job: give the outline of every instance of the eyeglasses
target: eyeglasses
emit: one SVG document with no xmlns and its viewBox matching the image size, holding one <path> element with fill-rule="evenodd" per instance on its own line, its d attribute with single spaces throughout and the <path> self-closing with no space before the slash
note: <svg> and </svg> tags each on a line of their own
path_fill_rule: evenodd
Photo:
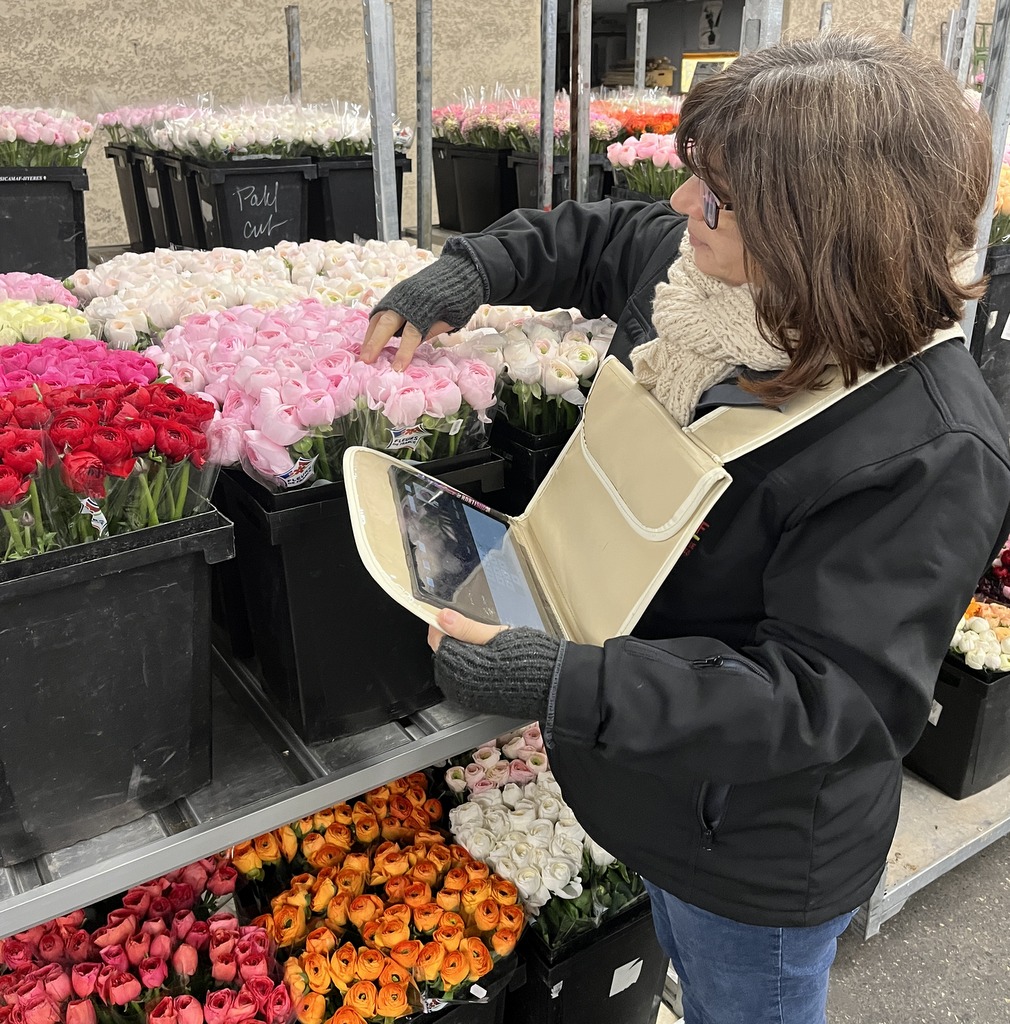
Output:
<svg viewBox="0 0 1010 1024">
<path fill-rule="evenodd" d="M 720 210 L 732 211 L 734 207 L 732 203 L 722 201 L 704 180 L 699 177 L 700 190 L 703 212 L 703 218 L 707 226 L 714 231 L 718 227 Z"/>
</svg>

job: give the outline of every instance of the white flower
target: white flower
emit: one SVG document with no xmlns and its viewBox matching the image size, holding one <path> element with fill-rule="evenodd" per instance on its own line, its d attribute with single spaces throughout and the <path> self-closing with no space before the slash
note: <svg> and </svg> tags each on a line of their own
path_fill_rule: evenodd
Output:
<svg viewBox="0 0 1010 1024">
<path fill-rule="evenodd" d="M 510 823 L 513 828 L 520 831 L 524 831 L 533 823 L 537 816 L 535 807 L 526 804 L 526 801 L 522 801 L 510 810 Z"/>
<path fill-rule="evenodd" d="M 990 624 L 984 617 L 976 616 L 968 620 L 966 624 L 968 629 L 980 634 L 985 633 L 990 631 Z"/>
<path fill-rule="evenodd" d="M 580 895 L 582 891 L 581 879 L 573 873 L 573 868 L 570 862 L 563 858 L 553 858 L 548 863 L 543 871 L 543 882 L 549 892 L 567 899 L 573 899 Z"/>
<path fill-rule="evenodd" d="M 484 826 L 488 831 L 497 836 L 502 836 L 508 833 L 511 827 L 511 823 L 508 809 L 505 806 L 489 808 L 485 813 Z"/>
<path fill-rule="evenodd" d="M 607 867 L 611 864 L 615 863 L 616 858 L 603 848 L 596 843 L 592 838 L 587 836 L 584 845 L 594 865 L 601 868 Z"/>
<path fill-rule="evenodd" d="M 512 760 L 516 758 L 519 750 L 524 746 L 524 739 L 521 733 L 519 735 L 509 740 L 502 745 L 502 753 L 507 759 Z"/>
<path fill-rule="evenodd" d="M 566 808 L 563 802 L 557 797 L 549 793 L 545 793 L 540 796 L 538 803 L 539 811 L 539 816 L 552 822 L 557 822 Z"/>
<path fill-rule="evenodd" d="M 969 668 L 976 670 L 982 670 L 985 666 L 985 656 L 980 650 L 970 650 L 965 656 L 965 661 Z"/>
<path fill-rule="evenodd" d="M 523 791 L 516 783 L 508 783 L 501 791 L 504 804 L 510 808 L 514 808 L 517 803 L 523 798 Z"/>
<path fill-rule="evenodd" d="M 473 752 L 472 756 L 472 760 L 483 767 L 485 771 L 490 767 L 498 763 L 501 759 L 502 753 L 496 746 L 482 746 Z"/>
<path fill-rule="evenodd" d="M 479 805 L 484 809 L 501 805 L 503 803 L 500 789 L 493 789 L 484 791 L 478 794 L 471 796 L 470 801 Z"/>
<path fill-rule="evenodd" d="M 520 869 L 512 880 L 516 886 L 521 897 L 527 909 L 533 911 L 537 910 L 548 902 L 551 895 L 539 871 L 532 867 L 525 867 Z"/>
<path fill-rule="evenodd" d="M 137 330 L 129 320 L 124 318 L 116 318 L 106 321 L 103 330 L 104 339 L 111 345 L 120 348 L 127 348 L 136 344 L 137 340 Z"/>
<path fill-rule="evenodd" d="M 561 396 L 568 400 L 569 393 L 574 392 L 578 394 L 579 379 L 573 369 L 565 362 L 558 358 L 551 358 L 542 364 L 541 384 L 548 395 Z"/>
<path fill-rule="evenodd" d="M 536 852 L 536 848 L 532 843 L 525 841 L 520 841 L 513 844 L 511 856 L 511 859 L 518 867 L 523 868 L 532 864 L 534 856 Z"/>
<path fill-rule="evenodd" d="M 527 831 L 530 841 L 545 848 L 549 846 L 555 835 L 555 826 L 553 822 L 545 818 L 541 818 L 534 821 L 528 826 Z"/>
<path fill-rule="evenodd" d="M 503 878 L 514 883 L 517 875 L 520 869 L 510 857 L 504 856 L 497 859 L 495 865 L 496 872 Z"/>
<path fill-rule="evenodd" d="M 445 780 L 450 790 L 454 793 L 463 793 L 466 789 L 466 782 L 464 770 L 461 766 L 453 766 L 448 769 L 445 774 Z"/>
<path fill-rule="evenodd" d="M 577 871 L 578 867 L 582 863 L 583 844 L 561 835 L 555 835 L 550 843 L 549 850 L 552 856 L 562 858 L 571 862 L 574 866 L 573 870 Z"/>
<path fill-rule="evenodd" d="M 529 343 L 525 342 L 511 343 L 504 348 L 503 353 L 504 366 L 513 381 L 529 384 L 539 383 L 542 375 L 541 361 L 538 355 L 532 348 Z"/>
<path fill-rule="evenodd" d="M 491 851 L 497 844 L 496 838 L 489 830 L 482 828 L 477 828 L 470 831 L 468 838 L 463 844 L 475 860 L 486 860 Z"/>
<path fill-rule="evenodd" d="M 580 843 L 584 840 L 586 835 L 585 831 L 579 823 L 573 818 L 566 820 L 559 820 L 555 826 L 555 833 L 566 837 Z"/>
<path fill-rule="evenodd" d="M 477 801 L 471 800 L 450 810 L 450 824 L 453 831 L 458 832 L 461 828 L 469 826 L 478 827 L 483 827 L 484 817 L 484 810 Z"/>
</svg>

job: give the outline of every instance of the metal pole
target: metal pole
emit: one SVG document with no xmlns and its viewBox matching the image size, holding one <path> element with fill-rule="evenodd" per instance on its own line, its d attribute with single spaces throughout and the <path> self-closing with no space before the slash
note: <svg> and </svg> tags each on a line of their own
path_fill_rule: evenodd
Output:
<svg viewBox="0 0 1010 1024">
<path fill-rule="evenodd" d="M 571 79 L 570 83 L 571 101 L 570 196 L 579 202 L 587 200 L 589 172 L 590 131 L 590 115 L 592 0 L 572 0 L 571 37 Z"/>
<path fill-rule="evenodd" d="M 981 106 L 989 116 L 992 126 L 992 175 L 985 205 L 979 219 L 976 243 L 978 277 L 983 273 L 1000 177 L 1000 173 L 1010 118 L 1010 69 L 1007 62 L 1010 57 L 1010 0 L 996 0 L 992 33 L 981 100 Z M 962 325 L 967 343 L 971 342 L 977 309 L 977 300 L 966 304 Z"/>
<path fill-rule="evenodd" d="M 957 10 L 952 10 L 949 14 L 941 34 L 942 56 L 943 62 L 947 68 L 953 72 L 956 58 L 959 53 L 959 47 L 957 43 L 957 28 L 958 14 Z"/>
<path fill-rule="evenodd" d="M 830 30 L 832 19 L 832 2 L 823 2 L 821 6 L 819 28 L 820 32 L 824 33 Z"/>
<path fill-rule="evenodd" d="M 290 5 L 285 8 L 285 17 L 287 29 L 289 82 L 288 93 L 291 100 L 295 102 L 301 102 L 302 93 L 301 48 L 300 31 L 300 15 L 298 5 Z"/>
<path fill-rule="evenodd" d="M 647 54 L 647 42 L 649 13 L 647 7 L 639 7 L 636 11 L 636 22 L 634 72 L 634 84 L 636 89 L 640 90 L 644 89 L 645 85 Z"/>
<path fill-rule="evenodd" d="M 392 47 L 384 0 L 363 0 L 366 59 L 369 92 L 377 234 L 380 240 L 389 241 L 399 237 L 394 159 L 392 78 L 387 70 L 392 58 Z"/>
<path fill-rule="evenodd" d="M 416 149 L 417 173 L 417 234 L 418 244 L 421 248 L 430 249 L 432 241 L 432 92 L 433 30 L 432 0 L 417 0 L 416 11 L 417 57 L 417 126 Z"/>
<path fill-rule="evenodd" d="M 751 52 L 777 43 L 781 40 L 784 0 L 746 0 L 743 13 L 740 53 Z"/>
<path fill-rule="evenodd" d="M 913 31 L 916 9 L 916 0 L 904 0 L 902 18 L 902 24 L 901 31 L 903 36 L 907 39 L 911 40 Z"/>
<path fill-rule="evenodd" d="M 554 138 L 554 105 L 557 69 L 556 65 L 558 24 L 558 0 L 541 0 L 541 67 L 542 71 L 540 105 L 540 143 L 538 163 L 538 179 L 539 183 L 538 198 L 541 209 L 549 211 L 553 204 Z"/>
<path fill-rule="evenodd" d="M 958 53 L 958 63 L 954 73 L 959 83 L 965 85 L 971 65 L 974 52 L 974 39 L 978 8 L 978 0 L 961 0 L 958 23 L 958 28 L 960 35 L 960 41 Z"/>
</svg>

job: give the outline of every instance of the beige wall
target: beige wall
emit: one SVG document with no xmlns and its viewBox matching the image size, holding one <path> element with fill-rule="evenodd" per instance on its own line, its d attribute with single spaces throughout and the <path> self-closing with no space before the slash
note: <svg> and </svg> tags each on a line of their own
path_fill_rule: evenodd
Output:
<svg viewBox="0 0 1010 1024">
<path fill-rule="evenodd" d="M 208 90 L 223 102 L 281 97 L 287 90 L 287 50 L 283 0 L 3 0 L 0 19 L 6 47 L 0 70 L 0 104 L 66 103 L 87 117 L 106 107 L 190 96 Z M 434 0 L 434 88 L 436 102 L 446 102 L 464 87 L 496 82 L 534 87 L 539 81 L 539 1 L 531 0 Z M 335 98 L 367 103 L 361 0 L 299 0 L 302 42 L 303 95 L 308 102 Z M 85 200 L 90 245 L 109 245 L 127 241 L 112 167 L 97 144 L 86 160 L 92 187 Z M 415 2 L 394 0 L 400 111 L 413 123 L 415 106 Z M 412 174 L 405 181 L 404 223 L 416 223 Z"/>
</svg>

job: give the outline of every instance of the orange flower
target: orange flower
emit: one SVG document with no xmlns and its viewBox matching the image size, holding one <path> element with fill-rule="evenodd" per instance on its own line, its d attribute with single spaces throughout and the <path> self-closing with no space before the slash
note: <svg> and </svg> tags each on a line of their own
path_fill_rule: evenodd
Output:
<svg viewBox="0 0 1010 1024">
<path fill-rule="evenodd" d="M 292 999 L 296 1001 L 303 995 L 310 990 L 307 976 L 302 968 L 300 959 L 296 957 L 289 957 L 285 962 L 283 970 L 283 980 L 290 992 Z"/>
<path fill-rule="evenodd" d="M 342 894 L 334 897 L 326 907 L 326 920 L 327 926 L 341 932 L 348 924 L 348 910 L 351 898 L 348 894 Z"/>
<path fill-rule="evenodd" d="M 351 923 L 360 931 L 363 925 L 378 918 L 384 912 L 384 904 L 380 898 L 371 894 L 363 894 L 356 897 L 347 905 L 347 916 Z"/>
<path fill-rule="evenodd" d="M 412 838 L 413 832 L 411 828 L 404 826 L 401 820 L 393 816 L 386 816 L 381 821 L 381 834 L 383 839 L 397 842 L 404 841 L 408 841 Z"/>
<path fill-rule="evenodd" d="M 347 825 L 341 824 L 335 822 L 327 828 L 324 834 L 327 843 L 341 849 L 345 854 L 353 848 L 354 844 L 354 836 L 350 829 Z"/>
<path fill-rule="evenodd" d="M 439 871 L 433 862 L 429 860 L 418 860 L 414 865 L 411 871 L 411 876 L 415 881 L 425 883 L 430 887 L 436 885 L 439 875 Z"/>
<path fill-rule="evenodd" d="M 367 853 L 363 852 L 352 852 L 347 854 L 341 867 L 345 870 L 357 871 L 367 875 L 371 869 L 371 859 Z"/>
<path fill-rule="evenodd" d="M 295 822 L 291 823 L 292 829 L 299 838 L 303 838 L 305 835 L 313 830 L 313 817 L 310 816 L 302 818 Z"/>
<path fill-rule="evenodd" d="M 357 819 L 354 824 L 355 835 L 358 842 L 363 844 L 368 845 L 374 842 L 379 838 L 381 831 L 378 818 L 373 815 L 366 818 L 364 817 Z"/>
<path fill-rule="evenodd" d="M 518 934 L 515 930 L 507 928 L 500 928 L 492 934 L 492 943 L 495 954 L 500 957 L 505 957 L 512 953 L 518 940 Z"/>
<path fill-rule="evenodd" d="M 269 865 L 279 863 L 282 857 L 280 846 L 276 836 L 272 832 L 256 837 L 253 841 L 253 846 L 262 863 Z"/>
<path fill-rule="evenodd" d="M 434 863 L 440 874 L 448 869 L 451 863 L 451 853 L 448 847 L 441 843 L 439 843 L 429 847 L 427 851 L 427 859 Z"/>
<path fill-rule="evenodd" d="M 332 878 L 326 877 L 317 878 L 312 894 L 310 906 L 313 913 L 323 913 L 332 899 L 337 895 L 337 887 Z"/>
<path fill-rule="evenodd" d="M 330 929 L 325 927 L 319 927 L 310 932 L 305 940 L 306 953 L 318 953 L 328 956 L 336 947 L 336 937 Z"/>
<path fill-rule="evenodd" d="M 445 948 L 439 942 L 431 941 L 423 946 L 417 960 L 415 971 L 416 977 L 425 982 L 433 982 L 439 977 L 439 973 L 446 954 Z"/>
<path fill-rule="evenodd" d="M 319 832 L 324 832 L 335 820 L 332 808 L 328 808 L 318 812 L 313 815 L 313 829 Z"/>
<path fill-rule="evenodd" d="M 325 1024 L 368 1024 L 355 1010 L 348 1006 L 341 1006 L 336 1012 Z"/>
<path fill-rule="evenodd" d="M 464 929 L 460 926 L 446 923 L 444 914 L 438 928 L 432 933 L 432 940 L 438 942 L 445 947 L 446 951 L 454 951 L 458 950 L 463 938 L 463 933 Z"/>
<path fill-rule="evenodd" d="M 385 883 L 384 890 L 387 900 L 392 903 L 398 903 L 403 902 L 404 894 L 407 888 L 411 883 L 407 876 L 399 876 L 391 879 Z"/>
<path fill-rule="evenodd" d="M 404 795 L 395 795 L 390 798 L 389 807 L 390 814 L 397 819 L 401 821 L 407 818 L 413 810 L 413 805 L 409 799 Z"/>
<path fill-rule="evenodd" d="M 346 942 L 334 952 L 330 958 L 328 966 L 332 981 L 339 991 L 346 992 L 355 979 L 358 955 L 352 943 Z"/>
<path fill-rule="evenodd" d="M 262 861 L 253 846 L 253 842 L 243 842 L 234 847 L 231 860 L 232 864 L 238 872 L 245 876 L 257 875 L 262 877 Z"/>
<path fill-rule="evenodd" d="M 415 929 L 423 934 L 429 934 L 437 928 L 443 914 L 443 909 L 435 901 L 413 908 L 413 922 Z"/>
<path fill-rule="evenodd" d="M 379 921 L 374 920 L 366 923 L 363 927 L 359 929 L 362 939 L 366 946 L 372 949 L 377 949 L 375 938 L 378 932 L 380 925 Z"/>
<path fill-rule="evenodd" d="M 426 800 L 423 804 L 423 809 L 425 813 L 432 822 L 437 822 L 442 818 L 443 812 L 442 802 L 434 798 Z"/>
<path fill-rule="evenodd" d="M 516 904 L 518 897 L 518 891 L 516 886 L 512 882 L 502 878 L 494 874 L 491 879 L 491 898 L 501 906 L 510 906 Z"/>
<path fill-rule="evenodd" d="M 412 918 L 412 910 L 404 904 L 394 904 L 386 907 L 383 917 L 385 919 L 391 919 L 395 918 L 405 925 L 410 925 Z"/>
<path fill-rule="evenodd" d="M 487 880 L 479 880 L 469 882 L 460 895 L 462 911 L 466 917 L 472 918 L 479 904 L 491 897 L 491 886 Z"/>
<path fill-rule="evenodd" d="M 455 912 L 450 911 L 443 914 L 441 925 L 448 927 L 463 929 L 465 928 L 465 922 L 462 916 Z"/>
<path fill-rule="evenodd" d="M 400 795 L 404 794 L 411 784 L 406 778 L 401 778 L 389 783 L 388 788 L 387 799 L 395 795 Z"/>
<path fill-rule="evenodd" d="M 329 963 L 327 957 L 319 953 L 304 953 L 301 959 L 302 968 L 308 979 L 309 988 L 314 992 L 325 994 L 332 988 L 332 980 L 329 969 Z"/>
<path fill-rule="evenodd" d="M 525 921 L 525 916 L 522 907 L 518 905 L 500 906 L 499 917 L 499 928 L 504 927 L 514 931 L 518 934 L 522 931 Z"/>
<path fill-rule="evenodd" d="M 336 875 L 336 887 L 340 893 L 346 893 L 354 897 L 362 895 L 364 891 L 366 883 L 366 876 L 360 872 L 343 869 Z"/>
<path fill-rule="evenodd" d="M 415 836 L 415 843 L 422 846 L 428 847 L 442 844 L 443 840 L 440 833 L 432 829 L 426 829 L 418 832 Z M 429 816 L 434 821 L 439 816 L 432 816 L 429 812 Z M 438 801 L 430 801 L 427 803 L 438 803 Z"/>
<path fill-rule="evenodd" d="M 388 785 L 378 787 L 368 792 L 365 796 L 364 801 L 374 808 L 376 799 L 388 802 L 390 795 L 390 788 Z"/>
<path fill-rule="evenodd" d="M 407 995 L 407 984 L 392 984 L 381 987 L 376 1002 L 376 1013 L 381 1016 L 394 1019 L 406 1015 L 411 1011 Z"/>
<path fill-rule="evenodd" d="M 391 878 L 407 874 L 410 865 L 407 857 L 396 844 L 392 844 L 382 852 L 377 852 L 373 859 L 372 871 L 368 885 L 382 885 Z"/>
<path fill-rule="evenodd" d="M 301 996 L 295 1004 L 295 1016 L 300 1024 L 322 1024 L 326 1016 L 326 997 L 317 992 L 311 991 Z"/>
<path fill-rule="evenodd" d="M 446 951 L 440 970 L 438 974 L 447 993 L 468 978 L 470 971 L 470 964 L 468 958 L 462 951 L 456 950 Z"/>
<path fill-rule="evenodd" d="M 401 966 L 407 968 L 412 968 L 416 963 L 421 950 L 424 944 L 418 939 L 402 941 L 390 949 L 390 957 Z"/>
<path fill-rule="evenodd" d="M 324 843 L 314 849 L 311 856 L 303 851 L 307 861 L 314 867 L 318 869 L 323 869 L 331 867 L 340 867 L 347 851 L 332 844 Z"/>
<path fill-rule="evenodd" d="M 470 966 L 468 980 L 476 981 L 488 974 L 493 968 L 493 962 L 489 950 L 481 938 L 477 937 L 464 938 L 459 949 L 466 955 Z"/>
<path fill-rule="evenodd" d="M 265 913 L 254 918 L 250 922 L 251 927 L 260 927 L 264 929 L 271 940 L 276 944 L 276 938 L 272 914 Z"/>
<path fill-rule="evenodd" d="M 425 789 L 419 786 L 411 786 L 406 790 L 405 795 L 412 805 L 416 808 L 423 807 L 428 798 Z"/>
<path fill-rule="evenodd" d="M 387 960 L 384 954 L 380 951 L 364 947 L 358 950 L 356 969 L 357 977 L 361 980 L 377 980 L 386 964 Z"/>
<path fill-rule="evenodd" d="M 388 805 L 389 805 L 388 796 L 383 798 L 373 798 L 370 802 L 375 818 L 380 821 L 389 815 Z"/>
<path fill-rule="evenodd" d="M 297 835 L 291 826 L 285 825 L 275 831 L 284 858 L 290 863 L 297 854 L 299 845 Z"/>
<path fill-rule="evenodd" d="M 427 831 L 431 823 L 427 815 L 419 808 L 415 808 L 402 822 L 403 827 L 410 829 L 413 834 L 419 831 Z"/>
<path fill-rule="evenodd" d="M 306 916 L 301 908 L 286 903 L 282 903 L 274 908 L 273 913 L 274 930 L 278 947 L 292 946 L 300 943 L 308 932 Z"/>
<path fill-rule="evenodd" d="M 410 978 L 410 970 L 402 967 L 391 959 L 387 959 L 379 978 L 378 983 L 380 987 L 390 984 L 403 984 L 408 982 Z"/>
<path fill-rule="evenodd" d="M 453 844 L 449 847 L 453 862 L 455 868 L 463 865 L 471 859 L 470 855 L 466 848 L 458 844 Z"/>
<path fill-rule="evenodd" d="M 347 803 L 340 803 L 332 807 L 333 818 L 336 823 L 343 825 L 350 825 L 352 821 L 352 817 L 353 813 L 351 805 Z"/>
<path fill-rule="evenodd" d="M 303 855 L 308 862 L 312 865 L 315 852 L 325 845 L 325 837 L 319 832 L 312 831 L 304 835 L 301 842 L 301 850 Z"/>
<path fill-rule="evenodd" d="M 377 991 L 375 984 L 371 981 L 358 981 L 348 989 L 344 998 L 344 1005 L 349 1005 L 365 1019 L 375 1016 Z"/>
<path fill-rule="evenodd" d="M 457 892 L 461 892 L 469 882 L 469 878 L 464 868 L 457 867 L 450 870 L 443 881 L 443 888 L 450 891 Z"/>
<path fill-rule="evenodd" d="M 473 915 L 474 923 L 480 932 L 492 932 L 499 924 L 499 905 L 492 899 L 486 899 L 477 906 Z"/>
<path fill-rule="evenodd" d="M 472 881 L 490 878 L 490 869 L 487 863 L 481 861 L 471 860 L 466 863 L 465 868 L 468 878 Z"/>
<path fill-rule="evenodd" d="M 402 902 L 411 909 L 430 903 L 432 899 L 432 893 L 430 885 L 419 881 L 415 881 L 405 887 L 403 894 Z"/>
<path fill-rule="evenodd" d="M 419 786 L 426 789 L 429 783 L 426 773 L 422 771 L 418 771 L 407 775 L 404 780 L 407 786 Z"/>
<path fill-rule="evenodd" d="M 293 892 L 301 892 L 311 890 L 316 880 L 316 876 L 310 873 L 301 873 L 291 878 L 289 889 Z"/>
<path fill-rule="evenodd" d="M 436 899 L 438 906 L 444 910 L 451 911 L 457 910 L 460 904 L 460 893 L 443 888 L 436 895 Z"/>
<path fill-rule="evenodd" d="M 398 943 L 409 939 L 409 927 L 396 917 L 384 917 L 375 936 L 376 947 L 390 949 Z"/>
<path fill-rule="evenodd" d="M 403 851 L 407 857 L 412 869 L 417 862 L 426 859 L 426 848 L 415 843 L 404 848 Z"/>
</svg>

